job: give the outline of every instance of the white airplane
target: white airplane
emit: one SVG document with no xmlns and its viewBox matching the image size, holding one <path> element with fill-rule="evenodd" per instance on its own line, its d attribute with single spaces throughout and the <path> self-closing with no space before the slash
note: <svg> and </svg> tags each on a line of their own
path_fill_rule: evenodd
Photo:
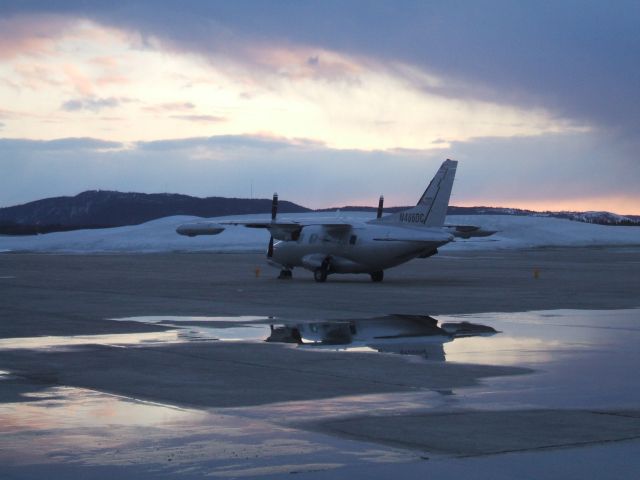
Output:
<svg viewBox="0 0 640 480">
<path fill-rule="evenodd" d="M 445 226 L 444 223 L 458 162 L 447 159 L 441 166 L 414 208 L 382 217 L 382 196 L 379 203 L 377 218 L 367 221 L 333 222 L 277 220 L 277 193 L 273 198 L 271 221 L 225 222 L 218 223 L 202 222 L 181 225 L 176 229 L 179 234 L 191 236 L 217 234 L 223 231 L 226 225 L 242 225 L 249 228 L 263 228 L 269 230 L 271 236 L 266 256 L 270 264 L 281 269 L 280 278 L 291 278 L 293 268 L 300 267 L 313 271 L 316 282 L 325 282 L 328 275 L 342 273 L 365 273 L 370 275 L 373 282 L 379 282 L 383 280 L 385 270 L 396 266 L 415 258 L 426 258 L 438 253 L 438 247 L 450 242 L 457 236 L 465 237 L 492 234 L 470 226 Z"/>
</svg>

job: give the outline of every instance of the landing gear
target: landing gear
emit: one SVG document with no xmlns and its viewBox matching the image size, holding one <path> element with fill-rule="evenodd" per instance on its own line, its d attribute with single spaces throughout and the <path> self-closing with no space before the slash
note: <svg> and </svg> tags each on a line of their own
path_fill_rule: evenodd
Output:
<svg viewBox="0 0 640 480">
<path fill-rule="evenodd" d="M 384 272 L 382 271 L 376 271 L 378 272 L 373 272 L 370 274 L 372 282 L 382 282 L 384 277 Z"/>
<path fill-rule="evenodd" d="M 326 281 L 328 274 L 326 269 L 320 268 L 318 268 L 314 270 L 314 277 L 315 281 L 321 283 Z"/>
<path fill-rule="evenodd" d="M 279 274 L 278 279 L 288 280 L 292 279 L 292 271 L 288 269 L 282 269 Z"/>
<path fill-rule="evenodd" d="M 330 269 L 331 257 L 327 256 L 322 262 L 320 267 L 314 270 L 314 277 L 315 281 L 321 283 L 326 281 Z"/>
</svg>

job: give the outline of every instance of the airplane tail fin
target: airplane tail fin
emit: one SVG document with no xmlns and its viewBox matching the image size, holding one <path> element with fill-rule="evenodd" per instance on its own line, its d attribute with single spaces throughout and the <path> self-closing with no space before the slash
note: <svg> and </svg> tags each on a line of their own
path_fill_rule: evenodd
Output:
<svg viewBox="0 0 640 480">
<path fill-rule="evenodd" d="M 387 223 L 400 224 L 410 226 L 443 227 L 454 181 L 458 161 L 447 159 L 443 163 L 415 207 L 404 211 L 386 216 L 378 220 L 380 223 Z"/>
</svg>

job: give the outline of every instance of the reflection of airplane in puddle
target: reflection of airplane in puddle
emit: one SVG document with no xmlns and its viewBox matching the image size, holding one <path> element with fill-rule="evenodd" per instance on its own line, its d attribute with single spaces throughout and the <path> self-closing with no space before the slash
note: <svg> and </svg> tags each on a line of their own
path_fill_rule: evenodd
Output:
<svg viewBox="0 0 640 480">
<path fill-rule="evenodd" d="M 273 342 L 295 343 L 317 347 L 344 349 L 370 348 L 380 352 L 422 356 L 432 360 L 445 360 L 443 344 L 461 337 L 483 335 L 491 335 L 497 333 L 492 327 L 466 322 L 445 323 L 438 326 L 438 321 L 430 316 L 414 315 L 390 315 L 368 319 L 338 320 L 334 321 L 294 323 L 281 325 L 271 325 L 271 334 L 266 341 Z"/>
<path fill-rule="evenodd" d="M 273 198 L 271 221 L 224 222 L 219 224 L 208 222 L 198 222 L 181 225 L 176 229 L 179 234 L 190 236 L 219 234 L 229 225 L 242 225 L 249 228 L 260 228 L 269 230 L 271 237 L 267 252 L 269 263 L 281 269 L 280 278 L 291 278 L 293 268 L 300 267 L 313 271 L 316 282 L 324 282 L 331 273 L 367 273 L 375 283 L 383 280 L 384 270 L 404 263 L 415 258 L 426 258 L 438 253 L 438 248 L 452 241 L 456 237 L 485 236 L 494 233 L 472 226 L 448 226 L 444 224 L 457 166 L 457 161 L 445 160 L 414 208 L 382 217 L 382 196 L 379 204 L 377 218 L 365 222 L 332 220 L 327 222 L 312 219 L 308 222 L 276 219 L 277 211 L 277 194 Z"/>
</svg>

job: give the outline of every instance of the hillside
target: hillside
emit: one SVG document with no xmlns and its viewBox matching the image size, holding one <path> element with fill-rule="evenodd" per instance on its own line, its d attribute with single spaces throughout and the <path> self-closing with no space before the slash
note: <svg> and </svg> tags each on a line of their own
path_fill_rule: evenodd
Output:
<svg viewBox="0 0 640 480">
<path fill-rule="evenodd" d="M 263 213 L 271 210 L 271 199 L 247 199 L 216 197 L 201 198 L 177 194 L 159 194 L 125 193 L 113 191 L 87 191 L 72 197 L 54 197 L 0 209 L 0 233 L 9 234 L 24 234 L 43 233 L 90 228 L 98 228 L 134 225 L 169 216 L 184 215 L 207 217 Z M 283 213 L 302 213 L 310 210 L 287 201 L 279 201 L 279 211 Z"/>
</svg>

